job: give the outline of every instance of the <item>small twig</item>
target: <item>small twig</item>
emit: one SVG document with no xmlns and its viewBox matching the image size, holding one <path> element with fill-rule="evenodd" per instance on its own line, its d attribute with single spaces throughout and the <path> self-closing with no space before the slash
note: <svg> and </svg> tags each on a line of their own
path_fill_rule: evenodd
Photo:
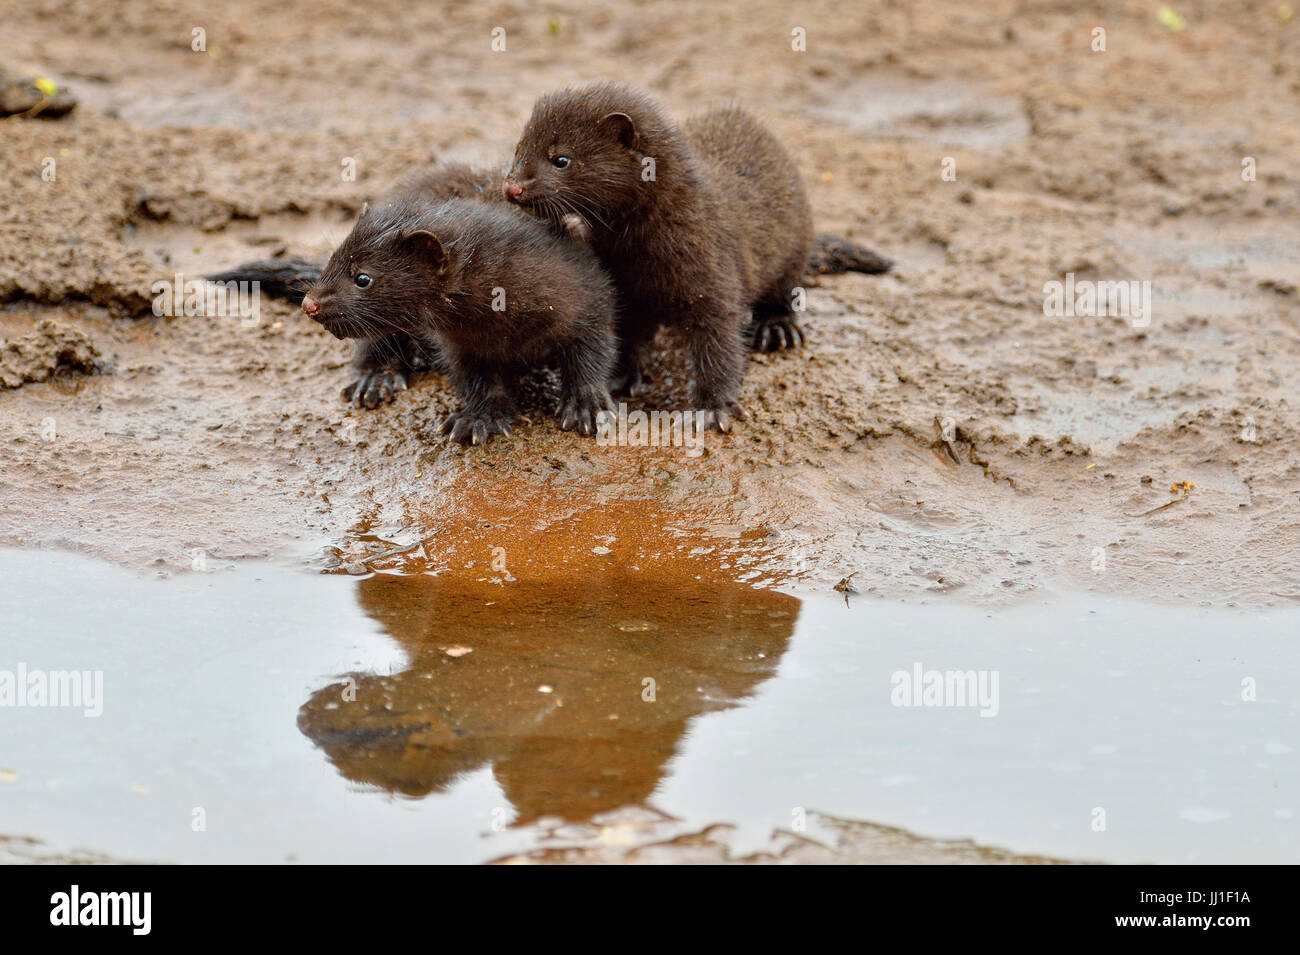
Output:
<svg viewBox="0 0 1300 955">
<path fill-rule="evenodd" d="M 1126 514 L 1127 517 L 1136 518 L 1145 517 L 1173 506 L 1186 500 L 1188 497 L 1179 497 L 1141 513 L 1137 514 Z"/>
<path fill-rule="evenodd" d="M 10 120 L 24 118 L 32 118 L 37 116 L 47 107 L 53 98 L 42 91 L 42 99 L 31 107 L 24 111 L 12 113 L 2 118 L 5 120 Z"/>
<path fill-rule="evenodd" d="M 1125 514 L 1126 517 L 1135 518 L 1145 517 L 1173 506 L 1189 499 L 1192 490 L 1195 486 L 1195 482 L 1183 481 L 1171 485 L 1170 491 L 1180 495 L 1172 500 L 1139 514 Z"/>
<path fill-rule="evenodd" d="M 851 583 L 852 576 L 856 576 L 857 571 L 851 573 L 846 577 L 841 579 L 838 583 L 834 585 L 833 589 L 844 594 L 845 606 L 849 606 L 848 598 L 850 594 L 857 594 L 860 592 Z"/>
</svg>

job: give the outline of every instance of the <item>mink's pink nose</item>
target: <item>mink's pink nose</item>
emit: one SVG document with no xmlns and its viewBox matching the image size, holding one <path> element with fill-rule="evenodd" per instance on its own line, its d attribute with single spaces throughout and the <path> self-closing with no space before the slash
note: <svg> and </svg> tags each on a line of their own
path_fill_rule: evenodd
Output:
<svg viewBox="0 0 1300 955">
<path fill-rule="evenodd" d="M 303 311 L 310 317 L 315 317 L 320 311 L 320 305 L 309 295 L 304 297 L 301 306 Z"/>
<path fill-rule="evenodd" d="M 512 181 L 508 180 L 504 184 L 503 190 L 506 198 L 512 201 L 518 201 L 522 196 L 524 191 L 522 186 Z"/>
</svg>

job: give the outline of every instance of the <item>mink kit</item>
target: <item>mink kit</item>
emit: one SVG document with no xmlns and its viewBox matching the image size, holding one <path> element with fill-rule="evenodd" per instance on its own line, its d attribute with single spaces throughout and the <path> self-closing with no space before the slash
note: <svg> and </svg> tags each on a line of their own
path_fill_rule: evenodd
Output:
<svg viewBox="0 0 1300 955">
<path fill-rule="evenodd" d="M 810 209 L 796 165 L 774 136 L 748 114 L 734 107 L 716 109 L 678 126 L 645 94 L 616 82 L 542 95 L 519 141 L 503 190 L 507 199 L 556 224 L 577 215 L 590 231 L 590 241 L 620 292 L 620 357 L 615 387 L 636 395 L 642 388 L 643 357 L 660 325 L 676 326 L 684 333 L 693 373 L 692 400 L 710 425 L 725 432 L 742 413 L 738 400 L 747 357 L 746 329 L 759 348 L 800 345 L 803 336 L 794 315 L 793 295 L 802 278 L 814 240 Z"/>
<path fill-rule="evenodd" d="M 510 435 L 518 413 L 510 385 L 523 370 L 549 361 L 558 367 L 561 380 L 560 427 L 587 435 L 595 434 L 597 412 L 612 406 L 607 386 L 616 354 L 613 290 L 596 257 L 586 247 L 503 205 L 459 200 L 438 200 L 409 191 L 365 210 L 301 303 L 304 312 L 338 338 L 357 339 L 356 380 L 344 396 L 376 395 L 386 398 L 405 387 L 405 374 L 427 362 L 448 373 L 461 407 L 444 421 L 441 429 L 460 442 L 480 444 L 494 434 Z"/>
</svg>

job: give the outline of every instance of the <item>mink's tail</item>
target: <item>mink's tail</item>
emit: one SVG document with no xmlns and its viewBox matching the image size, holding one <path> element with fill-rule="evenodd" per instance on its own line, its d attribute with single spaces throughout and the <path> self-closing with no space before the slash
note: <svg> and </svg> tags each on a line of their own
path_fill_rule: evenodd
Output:
<svg viewBox="0 0 1300 955">
<path fill-rule="evenodd" d="M 814 246 L 808 262 L 807 271 L 814 275 L 837 274 L 853 271 L 871 274 L 886 273 L 893 265 L 893 261 L 873 251 L 845 239 L 819 232 L 815 238 Z"/>
<path fill-rule="evenodd" d="M 268 297 L 297 303 L 313 283 L 319 279 L 322 269 L 321 264 L 297 257 L 251 261 L 225 271 L 205 276 L 209 281 L 218 282 L 240 281 L 260 283 L 260 292 Z M 850 241 L 826 234 L 817 234 L 807 270 L 812 275 L 838 274 L 853 271 L 871 274 L 886 273 L 893 265 L 892 260 Z"/>
<path fill-rule="evenodd" d="M 320 264 L 298 257 L 279 258 L 249 262 L 222 272 L 205 276 L 211 282 L 258 281 L 260 293 L 274 299 L 280 299 L 296 303 L 301 301 L 307 290 L 321 276 L 322 268 Z"/>
</svg>

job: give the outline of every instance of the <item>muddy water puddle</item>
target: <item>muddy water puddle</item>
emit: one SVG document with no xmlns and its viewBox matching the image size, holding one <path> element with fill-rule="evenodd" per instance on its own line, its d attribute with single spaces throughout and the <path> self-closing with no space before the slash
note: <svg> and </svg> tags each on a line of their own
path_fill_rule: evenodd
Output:
<svg viewBox="0 0 1300 955">
<path fill-rule="evenodd" d="M 690 534 L 588 545 L 586 524 L 568 530 L 574 549 L 552 564 L 513 558 L 514 540 L 469 560 L 470 535 L 444 528 L 447 542 L 400 556 L 404 573 L 318 574 L 266 564 L 156 579 L 69 553 L 3 550 L 4 671 L 102 673 L 102 691 L 78 707 L 9 706 L 0 711 L 0 835 L 38 838 L 51 852 L 163 861 L 486 861 L 544 850 L 633 851 L 708 831 L 731 857 L 770 851 L 783 839 L 834 847 L 849 819 L 1048 857 L 1121 861 L 1295 861 L 1300 852 L 1296 831 L 1300 671 L 1288 649 L 1300 628 L 1297 611 L 1254 614 L 1130 603 L 1096 595 L 1059 595 L 995 612 L 943 600 L 923 605 L 791 594 L 737 582 Z M 970 699 L 958 699 L 956 680 L 935 706 L 931 672 L 969 674 Z M 902 858 L 923 862 L 942 855 L 941 844 L 915 840 Z"/>
</svg>

